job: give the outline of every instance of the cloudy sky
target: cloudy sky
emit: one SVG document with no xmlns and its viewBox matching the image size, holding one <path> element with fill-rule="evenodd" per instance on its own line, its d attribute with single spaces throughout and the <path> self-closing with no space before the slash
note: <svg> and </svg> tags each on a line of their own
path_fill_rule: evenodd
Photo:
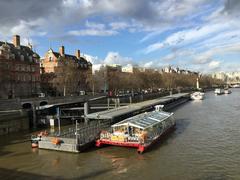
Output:
<svg viewBox="0 0 240 180">
<path fill-rule="evenodd" d="M 51 47 L 57 52 L 60 45 L 64 45 L 66 53 L 73 54 L 76 49 L 80 49 L 85 56 L 95 64 L 103 63 L 111 63 L 126 64 L 131 63 L 149 67 L 159 67 L 167 65 L 172 65 L 187 69 L 200 71 L 206 73 L 216 71 L 240 71 L 240 0 L 131 0 L 25 0 L 0 0 L 0 40 L 5 41 L 11 41 L 12 34 L 17 34 L 21 35 L 21 42 L 26 44 L 29 40 L 34 45 L 34 49 L 42 56 Z"/>
</svg>

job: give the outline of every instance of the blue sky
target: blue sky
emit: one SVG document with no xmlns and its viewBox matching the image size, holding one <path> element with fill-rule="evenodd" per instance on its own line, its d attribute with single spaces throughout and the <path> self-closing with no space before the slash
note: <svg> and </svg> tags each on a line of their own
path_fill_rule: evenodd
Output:
<svg viewBox="0 0 240 180">
<path fill-rule="evenodd" d="M 169 65 L 179 66 L 178 67 L 207 73 L 219 71 L 240 71 L 240 63 L 239 59 L 240 51 L 240 0 L 131 0 L 50 0 L 46 1 L 32 0 L 0 0 L 0 39 L 10 41 L 13 34 L 17 34 L 21 35 L 21 42 L 26 45 L 29 40 L 41 57 L 50 47 L 57 52 L 60 45 L 64 45 L 66 53 L 73 54 L 77 48 L 94 64 L 105 63 L 109 64 L 114 63 L 125 65 L 129 63 L 147 67 L 161 67 Z"/>
</svg>

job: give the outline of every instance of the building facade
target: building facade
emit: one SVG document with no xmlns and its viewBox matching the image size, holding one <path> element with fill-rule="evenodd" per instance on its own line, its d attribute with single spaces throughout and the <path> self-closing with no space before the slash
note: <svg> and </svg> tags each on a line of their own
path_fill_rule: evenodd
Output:
<svg viewBox="0 0 240 180">
<path fill-rule="evenodd" d="M 20 44 L 20 36 L 16 35 L 13 38 L 13 42 L 11 43 L 0 41 L 0 85 L 1 83 L 0 90 L 0 98 L 5 98 L 26 97 L 30 97 L 40 92 L 40 69 L 39 62 L 40 58 L 39 55 L 32 50 L 32 46 L 29 44 L 28 46 L 24 46 Z"/>
<path fill-rule="evenodd" d="M 66 93 L 66 88 L 68 89 L 68 93 L 76 93 L 80 91 L 81 90 L 87 90 L 88 87 L 87 82 L 88 84 L 87 79 L 90 79 L 92 75 L 92 64 L 85 59 L 85 58 L 81 56 L 80 51 L 81 50 L 77 50 L 75 55 L 70 55 L 65 53 L 65 47 L 60 45 L 59 52 L 55 52 L 50 48 L 45 55 L 41 60 L 41 72 L 43 76 L 48 77 L 44 79 L 43 80 L 42 84 L 47 84 L 51 87 L 56 89 L 55 90 L 61 95 L 65 95 Z M 62 84 L 65 87 L 61 87 Z M 45 91 L 49 91 L 46 88 Z"/>
<path fill-rule="evenodd" d="M 223 81 L 229 83 L 240 83 L 240 72 L 226 72 L 228 73 L 222 72 L 215 72 L 217 73 L 213 73 L 212 76 L 212 77 Z"/>
</svg>

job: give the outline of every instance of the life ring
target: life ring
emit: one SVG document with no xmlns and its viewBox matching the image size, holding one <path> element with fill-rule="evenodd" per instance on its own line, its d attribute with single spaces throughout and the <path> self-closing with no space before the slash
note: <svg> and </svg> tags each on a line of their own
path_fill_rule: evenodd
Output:
<svg viewBox="0 0 240 180">
<path fill-rule="evenodd" d="M 57 145 L 61 144 L 61 140 L 58 138 L 53 138 L 51 142 L 56 145 Z"/>
</svg>

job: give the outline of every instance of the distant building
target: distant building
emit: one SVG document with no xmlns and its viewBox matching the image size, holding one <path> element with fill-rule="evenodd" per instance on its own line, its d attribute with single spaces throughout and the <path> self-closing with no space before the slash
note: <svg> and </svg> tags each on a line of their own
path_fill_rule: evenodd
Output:
<svg viewBox="0 0 240 180">
<path fill-rule="evenodd" d="M 24 46 L 20 44 L 20 36 L 14 35 L 12 43 L 4 42 L 0 41 L 0 81 L 1 85 L 0 90 L 0 97 L 3 98 L 25 97 L 29 97 L 37 93 L 39 93 L 40 89 L 40 69 L 39 62 L 40 58 L 39 55 L 32 50 L 32 46 L 29 44 L 28 46 Z"/>
<path fill-rule="evenodd" d="M 225 73 L 223 72 L 216 72 L 218 73 L 214 73 L 212 74 L 212 78 L 213 78 L 225 81 L 227 80 L 227 77 Z"/>
<path fill-rule="evenodd" d="M 133 64 L 127 64 L 127 65 L 122 67 L 122 72 L 129 73 L 134 73 L 141 70 L 140 67 L 132 65 Z"/>
<path fill-rule="evenodd" d="M 228 73 L 220 72 L 215 72 L 217 73 L 213 73 L 212 76 L 214 78 L 222 80 L 229 83 L 240 83 L 240 72 L 226 72 Z"/>
<path fill-rule="evenodd" d="M 194 75 L 199 76 L 199 72 L 189 71 L 190 70 L 181 69 L 177 67 L 176 68 L 174 67 L 168 66 L 162 69 L 163 74 L 164 73 L 172 73 L 181 74 L 190 75 Z"/>
</svg>

